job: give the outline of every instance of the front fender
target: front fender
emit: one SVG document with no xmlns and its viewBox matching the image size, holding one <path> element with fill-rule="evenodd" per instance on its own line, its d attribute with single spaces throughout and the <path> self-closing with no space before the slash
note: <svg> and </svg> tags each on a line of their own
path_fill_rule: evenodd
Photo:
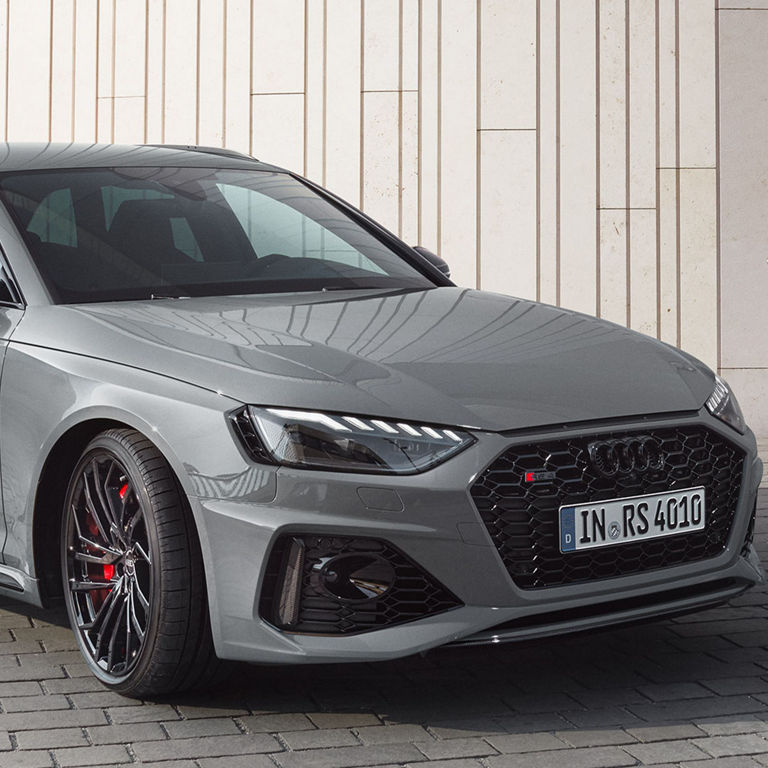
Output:
<svg viewBox="0 0 768 768">
<path fill-rule="evenodd" d="M 46 460 L 56 444 L 73 429 L 92 420 L 108 420 L 124 424 L 148 436 L 166 458 L 189 497 L 225 497 L 267 503 L 276 497 L 275 469 L 253 465 L 246 457 L 232 433 L 226 414 L 240 403 L 215 392 L 157 374 L 88 357 L 12 342 L 7 352 L 0 395 L 0 454 L 2 458 L 2 487 L 5 530 L 4 563 L 30 577 L 35 578 L 33 528 L 35 514 L 55 514 L 50 510 L 36 508 L 37 488 Z M 200 536 L 207 575 L 213 572 L 209 566 L 210 552 L 205 535 Z M 196 503 L 191 505 L 198 531 L 204 532 Z M 36 602 L 36 595 L 25 595 Z"/>
</svg>

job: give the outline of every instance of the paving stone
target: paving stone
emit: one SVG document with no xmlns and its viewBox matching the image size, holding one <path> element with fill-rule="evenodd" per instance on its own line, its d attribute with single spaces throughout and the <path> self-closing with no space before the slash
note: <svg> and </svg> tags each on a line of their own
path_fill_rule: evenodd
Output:
<svg viewBox="0 0 768 768">
<path fill-rule="evenodd" d="M 688 723 L 681 723 L 677 724 L 653 725 L 644 725 L 636 727 L 628 728 L 627 732 L 641 742 L 645 743 L 658 741 L 688 739 L 706 735 L 704 731 L 692 724 Z"/>
<path fill-rule="evenodd" d="M 21 682 L 0 683 L 0 700 L 9 697 L 38 696 L 44 692 L 39 682 L 31 681 L 19 681 Z"/>
<path fill-rule="evenodd" d="M 680 764 L 680 768 L 758 768 L 761 764 L 758 755 L 756 758 L 744 756 L 738 756 L 736 757 L 726 757 L 693 762 L 685 762 Z"/>
<path fill-rule="evenodd" d="M 143 706 L 130 706 L 111 708 L 107 710 L 110 720 L 114 723 L 119 724 L 123 724 L 143 722 L 163 722 L 181 719 L 175 709 L 169 705 L 165 704 L 147 704 Z"/>
<path fill-rule="evenodd" d="M 701 684 L 720 695 L 768 693 L 768 681 L 761 678 L 752 676 L 753 677 L 746 677 L 726 678 L 710 680 L 702 680 Z"/>
<path fill-rule="evenodd" d="M 562 713 L 571 723 L 580 728 L 590 728 L 620 726 L 630 727 L 640 722 L 640 718 L 635 714 L 621 707 L 607 707 L 609 708 L 578 711 L 570 711 Z M 641 707 L 644 705 L 632 705 Z"/>
<path fill-rule="evenodd" d="M 359 712 L 312 712 L 307 714 L 311 721 L 319 728 L 342 728 L 363 727 L 381 724 L 381 720 L 375 715 L 371 713 Z"/>
<path fill-rule="evenodd" d="M 82 728 L 61 728 L 59 729 L 42 729 L 30 731 L 22 731 L 15 734 L 19 748 L 24 750 L 41 749 L 51 749 L 63 747 L 86 746 L 88 742 Z"/>
<path fill-rule="evenodd" d="M 312 730 L 315 726 L 306 715 L 294 713 L 276 714 L 264 714 L 238 718 L 239 722 L 245 727 L 247 731 L 256 733 L 265 732 L 273 733 L 287 731 Z M 332 726 L 320 726 L 324 727 L 334 727 Z M 337 727 L 344 727 L 342 724 Z"/>
<path fill-rule="evenodd" d="M 89 678 L 85 677 L 77 678 L 68 678 L 48 680 L 42 680 L 40 683 L 47 693 L 62 693 L 66 694 L 79 692 L 94 691 L 104 691 L 104 687 L 97 678 L 92 676 Z M 134 700 L 125 699 L 126 704 L 130 703 Z M 139 704 L 142 702 L 135 702 Z"/>
<path fill-rule="evenodd" d="M 103 711 L 98 709 L 84 710 L 58 710 L 43 712 L 37 712 L 6 714 L 0 714 L 0 728 L 9 731 L 16 731 L 98 725 L 105 725 L 107 721 Z"/>
<path fill-rule="evenodd" d="M 179 721 L 172 721 L 162 724 L 172 739 L 197 737 L 241 734 L 240 730 L 231 718 L 213 718 L 209 719 L 202 719 Z"/>
<path fill-rule="evenodd" d="M 54 751 L 56 761 L 61 768 L 68 768 L 76 766 L 103 766 L 129 762 L 131 758 L 125 747 L 118 745 L 104 746 L 80 747 L 58 749 Z"/>
<path fill-rule="evenodd" d="M 180 704 L 178 709 L 183 718 L 187 719 L 221 717 L 238 717 L 249 714 L 248 710 L 242 708 L 222 706 L 221 708 L 208 706 Z"/>
<path fill-rule="evenodd" d="M 416 747 L 431 761 L 440 760 L 448 760 L 455 758 L 482 757 L 497 754 L 497 750 L 492 747 L 488 742 L 480 738 L 468 738 L 466 739 L 434 740 L 430 742 L 416 743 Z M 433 767 L 433 761 L 428 764 Z"/>
<path fill-rule="evenodd" d="M 568 749 L 569 745 L 552 734 L 546 733 L 537 733 L 535 734 L 511 734 L 500 736 L 492 736 L 487 738 L 488 743 L 501 753 L 524 753 L 562 749 Z"/>
<path fill-rule="evenodd" d="M 70 709 L 71 705 L 67 698 L 60 694 L 53 694 L 49 695 L 25 696 L 2 699 L 2 712 L 9 713 L 39 711 L 61 709 Z"/>
<path fill-rule="evenodd" d="M 658 742 L 623 746 L 626 752 L 640 760 L 643 765 L 680 762 L 686 760 L 696 760 L 705 758 L 709 755 L 692 742 L 685 740 Z"/>
<path fill-rule="evenodd" d="M 574 747 L 601 746 L 605 746 L 627 744 L 636 742 L 637 739 L 625 731 L 616 729 L 600 729 L 596 730 L 581 730 L 559 731 L 555 733 L 555 736 L 566 743 Z"/>
<path fill-rule="evenodd" d="M 698 683 L 663 683 L 638 687 L 638 691 L 653 701 L 669 701 L 699 698 L 703 698 L 711 696 L 711 690 L 709 690 Z M 643 702 L 628 702 L 631 703 L 645 703 Z"/>
<path fill-rule="evenodd" d="M 98 745 L 128 743 L 168 739 L 165 733 L 158 723 L 134 723 L 135 724 L 101 726 L 97 727 L 89 727 L 87 731 L 93 744 Z"/>
<path fill-rule="evenodd" d="M 276 763 L 283 768 L 355 768 L 359 766 L 374 766 L 379 765 L 418 762 L 425 761 L 426 757 L 411 744 L 389 744 L 363 747 L 348 747 L 332 749 L 308 750 L 300 752 L 283 752 L 272 756 Z"/>
<path fill-rule="evenodd" d="M 358 737 L 364 744 L 369 745 L 396 743 L 403 743 L 419 741 L 429 741 L 433 739 L 422 726 L 413 724 L 401 724 L 399 725 L 380 725 L 355 729 Z"/>
<path fill-rule="evenodd" d="M 763 753 L 768 753 L 768 741 L 757 734 L 745 734 L 743 735 L 733 735 L 719 736 L 697 739 L 691 742 L 705 751 L 713 757 Z"/>
<path fill-rule="evenodd" d="M 636 765 L 636 759 L 617 747 L 596 747 L 598 748 L 579 749 L 511 755 L 503 755 L 486 758 L 485 761 L 489 768 L 617 768 Z"/>
<path fill-rule="evenodd" d="M 211 758 L 206 758 L 199 760 L 194 763 L 190 762 L 190 768 L 209 768 L 275 768 L 275 763 L 266 756 L 262 755 L 249 755 L 247 756 L 231 756 Z M 153 764 L 158 768 L 164 768 L 172 764 L 164 762 Z M 142 768 L 147 768 L 151 764 L 141 763 Z M 184 768 L 188 768 L 185 764 Z"/>
<path fill-rule="evenodd" d="M 45 750 L 36 750 L 34 751 L 17 751 L 0 753 L 0 768 L 49 768 L 54 765 L 52 756 L 50 752 Z"/>
<path fill-rule="evenodd" d="M 705 699 L 699 699 L 677 702 L 668 702 L 644 705 L 629 705 L 629 710 L 644 720 L 653 721 L 695 719 L 724 715 L 734 715 L 766 711 L 768 707 L 756 697 L 746 696 L 716 696 Z"/>
<path fill-rule="evenodd" d="M 411 768 L 411 766 L 424 766 L 424 768 L 483 768 L 482 761 L 469 758 L 460 758 L 458 759 L 450 759 L 431 761 L 427 763 L 408 763 L 406 768 Z M 400 768 L 399 764 L 387 766 L 386 765 L 379 768 Z"/>
<path fill-rule="evenodd" d="M 235 736 L 216 736 L 200 738 L 178 739 L 141 743 L 135 743 L 132 748 L 140 761 L 162 760 L 176 758 L 216 757 L 220 756 L 264 753 L 279 751 L 282 746 L 272 737 L 265 734 L 243 734 Z"/>
<path fill-rule="evenodd" d="M 359 746 L 360 742 L 354 734 L 348 729 L 313 729 L 312 730 L 281 732 L 278 737 L 292 750 L 314 749 L 349 746 Z"/>
<path fill-rule="evenodd" d="M 761 719 L 753 715 L 741 715 L 733 717 L 717 718 L 696 721 L 696 726 L 710 736 L 715 736 L 761 732 L 768 731 L 768 723 Z"/>
</svg>

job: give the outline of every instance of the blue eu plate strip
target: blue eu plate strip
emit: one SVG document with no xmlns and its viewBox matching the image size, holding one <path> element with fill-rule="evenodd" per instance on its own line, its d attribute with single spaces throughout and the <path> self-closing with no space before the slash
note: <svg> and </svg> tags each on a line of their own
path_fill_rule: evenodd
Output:
<svg viewBox="0 0 768 768">
<path fill-rule="evenodd" d="M 565 507 L 560 509 L 560 548 L 561 552 L 566 552 L 575 550 L 576 546 L 575 541 L 575 507 Z"/>
</svg>

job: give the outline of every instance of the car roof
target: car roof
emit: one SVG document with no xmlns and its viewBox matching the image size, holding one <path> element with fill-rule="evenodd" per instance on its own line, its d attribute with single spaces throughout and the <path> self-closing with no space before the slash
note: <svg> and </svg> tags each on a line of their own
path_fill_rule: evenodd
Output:
<svg viewBox="0 0 768 768">
<path fill-rule="evenodd" d="M 0 143 L 0 173 L 22 171 L 57 169 L 152 166 L 225 168 L 232 169 L 282 171 L 285 170 L 262 162 L 248 155 L 222 148 L 190 145 L 140 145 L 26 142 Z"/>
</svg>

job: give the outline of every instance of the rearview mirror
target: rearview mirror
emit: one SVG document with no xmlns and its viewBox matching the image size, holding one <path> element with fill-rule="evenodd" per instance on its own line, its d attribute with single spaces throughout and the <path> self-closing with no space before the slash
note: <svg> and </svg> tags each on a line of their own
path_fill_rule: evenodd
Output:
<svg viewBox="0 0 768 768">
<path fill-rule="evenodd" d="M 445 277 L 450 278 L 450 268 L 446 261 L 433 252 L 421 246 L 415 246 L 412 248 L 434 267 L 442 273 Z"/>
</svg>

